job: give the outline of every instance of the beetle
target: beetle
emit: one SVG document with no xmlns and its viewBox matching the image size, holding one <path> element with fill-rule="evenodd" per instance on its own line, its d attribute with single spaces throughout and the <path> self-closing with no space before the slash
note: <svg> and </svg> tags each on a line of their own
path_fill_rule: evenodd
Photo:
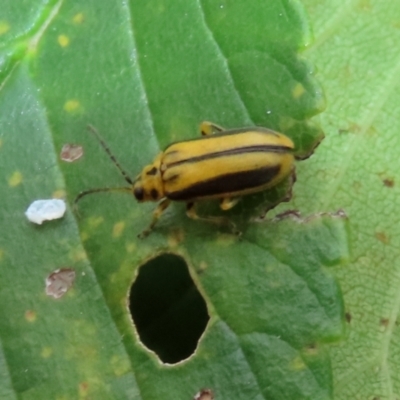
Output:
<svg viewBox="0 0 400 400">
<path fill-rule="evenodd" d="M 132 180 L 118 162 L 96 130 L 92 126 L 88 127 L 95 135 L 106 152 L 124 177 L 130 187 L 92 189 L 81 192 L 75 199 L 74 204 L 88 194 L 104 191 L 120 191 L 132 193 L 138 202 L 159 201 L 158 205 L 154 211 L 151 223 L 139 236 L 144 237 L 150 233 L 162 214 L 172 201 L 186 202 L 186 212 L 189 218 L 204 220 L 220 224 L 226 222 L 226 218 L 216 217 L 199 217 L 194 207 L 197 201 L 219 198 L 221 210 L 228 210 L 235 206 L 242 196 L 266 190 L 276 185 L 291 173 L 294 173 L 294 145 L 291 139 L 283 134 L 266 128 L 256 127 L 233 129 L 225 129 L 213 123 L 206 121 L 200 124 L 201 137 L 173 143 L 166 147 L 164 151 L 158 154 L 152 163 L 144 167 L 136 179 Z"/>
</svg>

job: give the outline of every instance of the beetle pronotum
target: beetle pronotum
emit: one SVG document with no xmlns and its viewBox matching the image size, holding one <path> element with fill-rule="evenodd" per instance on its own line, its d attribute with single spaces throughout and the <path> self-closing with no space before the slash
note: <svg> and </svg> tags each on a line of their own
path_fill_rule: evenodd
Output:
<svg viewBox="0 0 400 400">
<path fill-rule="evenodd" d="M 195 202 L 208 199 L 220 199 L 220 208 L 227 211 L 236 205 L 241 196 L 262 191 L 272 187 L 280 182 L 294 170 L 294 145 L 291 139 L 284 135 L 269 129 L 258 127 L 225 130 L 221 127 L 210 122 L 204 122 L 199 126 L 203 137 L 174 143 L 170 145 L 154 159 L 153 163 L 145 166 L 140 174 L 133 181 L 121 166 L 108 147 L 94 128 L 89 127 L 129 185 L 128 187 L 91 189 L 81 192 L 75 199 L 74 205 L 83 197 L 89 194 L 106 191 L 120 191 L 132 193 L 139 202 L 152 201 L 159 201 L 150 224 L 139 236 L 143 237 L 149 234 L 164 211 L 172 201 L 181 201 L 187 203 L 187 214 L 190 218 L 219 223 L 227 222 L 225 218 L 215 217 L 199 217 L 195 210 Z"/>
</svg>

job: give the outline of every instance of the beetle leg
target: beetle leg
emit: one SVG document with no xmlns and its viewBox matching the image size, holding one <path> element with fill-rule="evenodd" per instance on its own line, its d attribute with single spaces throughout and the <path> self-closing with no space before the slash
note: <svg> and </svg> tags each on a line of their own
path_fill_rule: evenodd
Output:
<svg viewBox="0 0 400 400">
<path fill-rule="evenodd" d="M 238 197 L 234 198 L 228 197 L 226 198 L 221 199 L 220 204 L 220 208 L 225 211 L 229 210 L 235 206 L 238 202 L 241 199 Z"/>
<path fill-rule="evenodd" d="M 186 208 L 186 213 L 188 217 L 195 220 L 199 220 L 219 225 L 229 225 L 231 229 L 233 234 L 240 236 L 242 234 L 241 233 L 237 228 L 235 224 L 227 218 L 214 216 L 202 217 L 198 215 L 195 209 L 195 203 L 193 202 L 188 202 Z"/>
<path fill-rule="evenodd" d="M 169 206 L 171 201 L 167 198 L 162 199 L 154 211 L 153 214 L 152 220 L 149 226 L 143 232 L 138 235 L 138 237 L 142 239 L 149 235 L 152 230 L 156 224 L 158 220 L 167 207 Z"/>
<path fill-rule="evenodd" d="M 200 131 L 203 136 L 205 136 L 213 134 L 217 132 L 221 132 L 226 130 L 222 127 L 211 122 L 207 121 L 203 121 L 200 125 Z"/>
</svg>

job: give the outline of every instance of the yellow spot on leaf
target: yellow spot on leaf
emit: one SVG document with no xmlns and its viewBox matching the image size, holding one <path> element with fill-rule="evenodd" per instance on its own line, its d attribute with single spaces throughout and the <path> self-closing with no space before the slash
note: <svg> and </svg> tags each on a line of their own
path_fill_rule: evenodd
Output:
<svg viewBox="0 0 400 400">
<path fill-rule="evenodd" d="M 362 183 L 359 181 L 354 181 L 352 185 L 354 190 L 354 191 L 358 193 L 363 187 Z"/>
<path fill-rule="evenodd" d="M 203 272 L 208 268 L 208 264 L 204 261 L 201 261 L 199 265 L 199 269 L 198 271 L 199 273 Z"/>
<path fill-rule="evenodd" d="M 389 244 L 390 242 L 389 238 L 388 237 L 385 233 L 386 232 L 375 232 L 375 237 L 380 241 L 385 244 Z"/>
<path fill-rule="evenodd" d="M 129 253 L 133 253 L 136 249 L 136 244 L 134 243 L 130 243 L 126 244 L 126 251 Z"/>
<path fill-rule="evenodd" d="M 267 274 L 271 274 L 278 270 L 278 272 L 281 268 L 280 264 L 276 263 L 273 263 L 269 262 L 265 267 L 265 271 Z M 286 247 L 287 244 L 285 244 Z M 280 248 L 282 248 L 281 245 Z M 286 241 L 284 242 L 286 243 Z"/>
<path fill-rule="evenodd" d="M 82 382 L 80 383 L 79 384 L 79 397 L 82 398 L 86 398 L 88 394 L 89 388 L 89 383 L 87 382 Z"/>
<path fill-rule="evenodd" d="M 25 319 L 29 322 L 35 322 L 37 318 L 37 315 L 35 311 L 31 310 L 27 310 L 25 313 Z"/>
<path fill-rule="evenodd" d="M 117 275 L 115 273 L 110 275 L 109 276 L 109 282 L 111 283 L 115 283 L 118 279 Z"/>
<path fill-rule="evenodd" d="M 282 287 L 282 283 L 278 280 L 271 280 L 271 278 L 268 282 L 269 287 L 274 288 L 278 288 Z"/>
<path fill-rule="evenodd" d="M 72 21 L 76 24 L 81 24 L 84 20 L 84 14 L 82 13 L 78 13 L 73 17 Z"/>
<path fill-rule="evenodd" d="M 268 274 L 272 273 L 276 269 L 274 264 L 267 264 L 265 269 Z"/>
<path fill-rule="evenodd" d="M 184 230 L 181 228 L 176 228 L 178 229 L 174 229 L 168 237 L 168 243 L 170 247 L 175 247 L 184 240 Z"/>
<path fill-rule="evenodd" d="M 282 132 L 284 132 L 295 126 L 297 122 L 293 118 L 287 117 L 281 117 L 279 121 L 279 130 Z"/>
<path fill-rule="evenodd" d="M 110 280 L 112 280 L 114 282 L 118 282 L 121 280 L 121 276 L 125 274 L 120 274 L 120 272 L 132 271 L 132 261 L 130 257 L 128 257 L 121 262 L 119 266 L 119 273 L 116 273 L 109 276 L 111 277 Z"/>
<path fill-rule="evenodd" d="M 68 112 L 73 112 L 79 110 L 81 107 L 80 103 L 78 100 L 72 99 L 74 100 L 68 100 L 64 105 L 64 110 Z"/>
<path fill-rule="evenodd" d="M 310 356 L 317 356 L 319 353 L 318 347 L 317 346 L 313 346 L 312 345 L 308 346 L 305 350 L 307 355 Z"/>
<path fill-rule="evenodd" d="M 58 38 L 58 42 L 61 47 L 65 47 L 69 45 L 70 41 L 70 39 L 65 35 L 59 35 Z"/>
<path fill-rule="evenodd" d="M 221 246 L 227 247 L 237 243 L 237 236 L 232 234 L 220 233 L 219 233 L 217 237 L 216 243 Z"/>
<path fill-rule="evenodd" d="M 5 253 L 4 250 L 0 249 L 0 263 L 4 258 Z"/>
<path fill-rule="evenodd" d="M 121 221 L 117 223 L 116 223 L 113 228 L 112 236 L 115 238 L 116 238 L 120 237 L 125 227 L 125 222 Z"/>
<path fill-rule="evenodd" d="M 88 232 L 84 231 L 82 231 L 80 235 L 81 240 L 84 241 L 88 240 L 90 236 Z"/>
<path fill-rule="evenodd" d="M 69 257 L 73 262 L 77 262 L 81 261 L 86 260 L 86 254 L 82 248 L 80 246 L 79 248 L 75 248 L 69 252 Z"/>
<path fill-rule="evenodd" d="M 44 347 L 41 352 L 42 359 L 43 358 L 49 358 L 53 353 L 53 349 L 50 347 Z"/>
<path fill-rule="evenodd" d="M 10 26 L 8 22 L 4 21 L 0 21 L 0 35 L 2 35 L 9 31 L 10 30 Z"/>
<path fill-rule="evenodd" d="M 1 138 L 0 139 L 0 149 L 2 146 L 3 142 Z"/>
<path fill-rule="evenodd" d="M 303 85 L 299 83 L 297 83 L 292 92 L 294 98 L 297 99 L 302 96 L 305 92 L 305 89 Z"/>
<path fill-rule="evenodd" d="M 359 9 L 363 11 L 371 11 L 372 8 L 370 0 L 360 0 L 358 4 Z"/>
<path fill-rule="evenodd" d="M 88 223 L 90 228 L 96 228 L 101 224 L 104 222 L 104 218 L 101 216 L 97 216 L 99 217 L 91 217 L 88 219 Z"/>
<path fill-rule="evenodd" d="M 22 181 L 22 175 L 20 171 L 15 171 L 10 177 L 8 180 L 8 182 L 9 186 L 14 187 L 18 186 Z"/>
<path fill-rule="evenodd" d="M 58 199 L 62 199 L 66 197 L 66 193 L 64 189 L 60 189 L 55 191 L 54 191 L 52 195 L 53 198 Z"/>
<path fill-rule="evenodd" d="M 294 370 L 303 370 L 307 367 L 306 366 L 304 362 L 300 357 L 296 357 L 296 358 L 292 360 L 291 364 L 291 368 Z"/>
<path fill-rule="evenodd" d="M 116 376 L 122 376 L 126 374 L 130 370 L 130 366 L 128 360 L 125 358 L 119 357 L 121 356 L 113 355 L 111 359 L 111 366 Z"/>
</svg>

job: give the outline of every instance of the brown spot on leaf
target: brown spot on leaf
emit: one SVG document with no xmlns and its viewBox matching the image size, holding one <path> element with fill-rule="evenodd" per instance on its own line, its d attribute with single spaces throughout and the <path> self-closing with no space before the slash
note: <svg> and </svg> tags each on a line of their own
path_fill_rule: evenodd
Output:
<svg viewBox="0 0 400 400">
<path fill-rule="evenodd" d="M 83 156 L 83 147 L 79 145 L 73 144 L 64 144 L 61 151 L 60 156 L 61 160 L 68 162 L 73 162 L 79 159 Z"/>
<path fill-rule="evenodd" d="M 276 215 L 274 219 L 277 221 L 284 220 L 282 219 L 290 218 L 296 220 L 301 220 L 301 215 L 300 211 L 296 210 L 288 210 Z"/>
<path fill-rule="evenodd" d="M 210 389 L 201 389 L 193 398 L 193 400 L 213 400 L 214 398 L 214 394 L 212 390 Z"/>
<path fill-rule="evenodd" d="M 31 310 L 27 310 L 25 313 L 25 319 L 29 322 L 33 322 L 37 319 L 37 315 L 35 311 Z"/>
<path fill-rule="evenodd" d="M 345 211 L 340 209 L 335 212 L 323 212 L 312 214 L 306 217 L 302 217 L 300 212 L 297 210 L 288 210 L 282 213 L 275 216 L 271 221 L 280 221 L 284 219 L 289 218 L 299 223 L 307 223 L 315 218 L 319 218 L 324 216 L 328 216 L 334 218 L 341 218 L 346 219 L 347 215 Z"/>
<path fill-rule="evenodd" d="M 348 128 L 349 132 L 353 133 L 357 133 L 361 132 L 361 128 L 360 125 L 359 125 L 355 123 L 351 123 Z"/>
<path fill-rule="evenodd" d="M 380 325 L 386 327 L 389 325 L 389 319 L 387 318 L 381 318 L 380 321 Z"/>
<path fill-rule="evenodd" d="M 350 312 L 346 312 L 345 314 L 345 318 L 347 323 L 350 323 L 352 319 L 352 316 Z"/>
<path fill-rule="evenodd" d="M 310 355 L 314 355 L 318 354 L 318 347 L 316 343 L 309 343 L 311 344 L 307 345 L 305 349 L 307 354 Z"/>
<path fill-rule="evenodd" d="M 69 268 L 61 268 L 51 273 L 46 279 L 46 294 L 57 299 L 62 297 L 72 286 L 74 282 L 76 274 L 74 270 Z"/>
<path fill-rule="evenodd" d="M 391 188 L 394 186 L 394 181 L 393 179 L 385 178 L 387 179 L 383 179 L 383 182 L 384 186 Z"/>
<path fill-rule="evenodd" d="M 389 244 L 390 241 L 387 235 L 383 232 L 375 232 L 375 237 L 380 241 L 385 244 Z"/>
<path fill-rule="evenodd" d="M 84 382 L 79 383 L 79 392 L 81 396 L 87 396 L 87 394 L 89 387 L 89 383 L 84 381 Z"/>
</svg>

